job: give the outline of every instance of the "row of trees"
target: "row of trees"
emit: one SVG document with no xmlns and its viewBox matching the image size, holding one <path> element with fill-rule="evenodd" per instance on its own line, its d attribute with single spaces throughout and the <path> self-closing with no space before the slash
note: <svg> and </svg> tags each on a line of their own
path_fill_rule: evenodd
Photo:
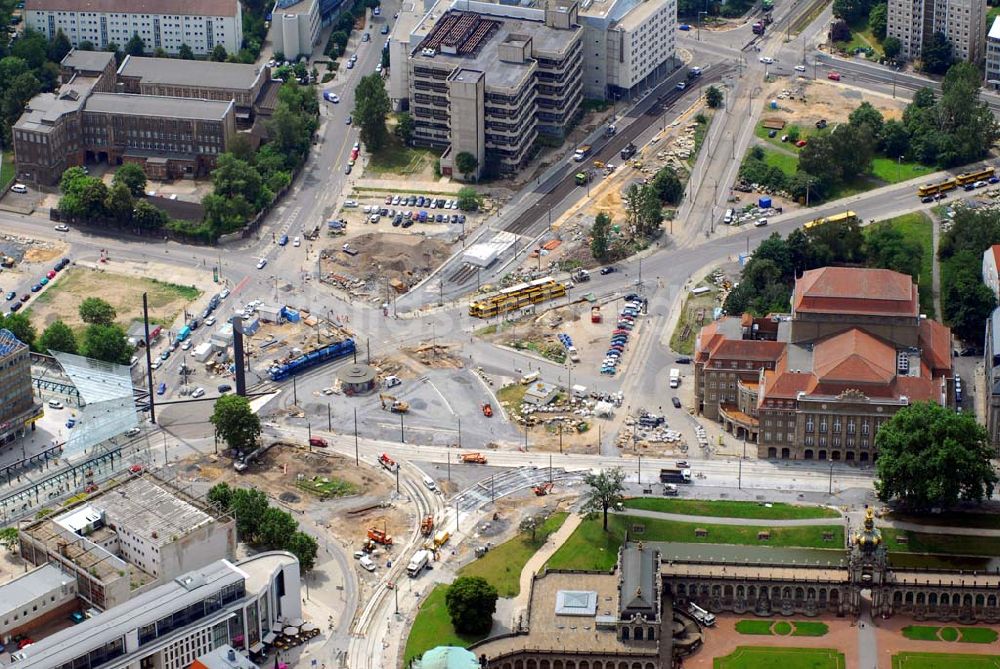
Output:
<svg viewBox="0 0 1000 669">
<path fill-rule="evenodd" d="M 118 314 L 112 306 L 100 298 L 90 297 L 82 301 L 79 307 L 79 315 L 86 325 L 80 337 L 63 320 L 57 320 L 49 324 L 40 336 L 26 314 L 16 313 L 0 317 L 0 328 L 8 329 L 21 341 L 28 344 L 34 350 L 42 352 L 54 351 L 77 354 L 111 363 L 128 364 L 135 350 L 128 344 L 126 332 L 114 322 Z"/>
<path fill-rule="evenodd" d="M 69 219 L 112 227 L 127 228 L 139 231 L 158 231 L 169 224 L 168 214 L 143 199 L 146 183 L 146 177 L 141 167 L 135 164 L 125 164 L 116 171 L 110 188 L 98 177 L 91 177 L 80 167 L 70 168 L 63 173 L 60 182 L 61 197 L 58 208 L 61 215 Z"/>
<path fill-rule="evenodd" d="M 737 315 L 747 312 L 757 315 L 787 311 L 795 277 L 806 270 L 838 264 L 864 265 L 888 269 L 908 274 L 916 280 L 920 272 L 923 250 L 919 243 L 906 237 L 891 225 L 875 225 L 863 230 L 858 221 L 844 224 L 826 224 L 793 231 L 785 240 L 776 232 L 761 243 L 743 269 L 739 283 L 729 294 L 724 304 L 727 313 Z"/>
<path fill-rule="evenodd" d="M 262 550 L 285 550 L 295 555 L 299 559 L 301 571 L 307 572 L 314 568 L 318 551 L 318 543 L 314 537 L 299 529 L 299 524 L 290 513 L 270 505 L 266 495 L 258 489 L 232 487 L 224 482 L 211 487 L 207 499 L 222 511 L 233 515 L 240 540 Z"/>
<path fill-rule="evenodd" d="M 982 253 L 994 244 L 1000 243 L 1000 212 L 958 208 L 951 226 L 942 236 L 939 246 L 938 255 L 941 266 L 941 297 L 943 316 L 957 337 L 967 342 L 980 342 L 984 334 L 985 324 L 996 304 L 994 294 L 982 281 Z"/>
</svg>

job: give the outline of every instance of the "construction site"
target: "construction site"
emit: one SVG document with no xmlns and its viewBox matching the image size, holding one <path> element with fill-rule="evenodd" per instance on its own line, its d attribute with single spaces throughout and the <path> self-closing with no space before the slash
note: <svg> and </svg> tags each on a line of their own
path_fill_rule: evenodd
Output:
<svg viewBox="0 0 1000 669">
<path fill-rule="evenodd" d="M 392 302 L 393 297 L 406 292 L 436 269 L 450 254 L 450 246 L 447 242 L 425 236 L 384 232 L 362 234 L 346 242 L 340 239 L 320 252 L 319 268 L 321 281 L 346 291 L 351 297 L 379 303 Z"/>
</svg>

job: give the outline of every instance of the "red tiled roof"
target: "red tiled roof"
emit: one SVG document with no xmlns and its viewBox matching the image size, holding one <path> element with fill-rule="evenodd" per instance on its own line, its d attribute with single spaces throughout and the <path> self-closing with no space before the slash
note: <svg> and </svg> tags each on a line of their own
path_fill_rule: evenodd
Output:
<svg viewBox="0 0 1000 669">
<path fill-rule="evenodd" d="M 813 370 L 822 383 L 850 382 L 868 384 L 890 384 L 896 373 L 896 355 L 893 347 L 859 329 L 855 328 L 828 338 L 815 345 L 813 356 Z"/>
<path fill-rule="evenodd" d="M 785 350 L 786 343 L 782 342 L 761 340 L 737 340 L 724 338 L 714 345 L 710 353 L 711 359 L 772 361 L 777 361 Z"/>
<path fill-rule="evenodd" d="M 774 399 L 795 399 L 800 392 L 809 392 L 815 387 L 815 377 L 812 373 L 790 372 L 784 371 L 780 372 L 766 371 L 764 377 L 764 390 L 758 394 L 758 406 L 761 406 L 765 398 Z"/>
<path fill-rule="evenodd" d="M 796 283 L 792 301 L 793 313 L 836 313 L 868 315 L 918 316 L 919 304 L 916 285 L 908 275 L 884 269 L 826 267 L 805 272 Z"/>
<path fill-rule="evenodd" d="M 929 319 L 922 319 L 920 323 L 919 336 L 919 341 L 922 351 L 922 358 L 935 373 L 940 373 L 951 376 L 952 367 L 951 344 L 951 330 L 939 322 Z M 994 248 L 1000 248 L 999 244 Z"/>
</svg>

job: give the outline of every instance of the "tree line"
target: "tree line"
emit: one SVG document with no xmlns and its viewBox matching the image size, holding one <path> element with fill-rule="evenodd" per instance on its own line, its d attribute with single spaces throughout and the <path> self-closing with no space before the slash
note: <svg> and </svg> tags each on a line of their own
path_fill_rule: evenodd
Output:
<svg viewBox="0 0 1000 669">
<path fill-rule="evenodd" d="M 26 314 L 16 313 L 0 317 L 0 327 L 9 330 L 21 341 L 29 345 L 33 351 L 46 353 L 52 351 L 83 355 L 94 359 L 117 364 L 128 364 L 135 349 L 128 342 L 126 332 L 115 321 L 117 317 L 116 310 L 108 303 L 100 298 L 90 297 L 83 300 L 78 309 L 79 314 L 86 326 L 79 335 L 62 320 L 55 320 L 39 334 Z"/>
<path fill-rule="evenodd" d="M 950 228 L 942 234 L 938 251 L 941 281 L 941 300 L 944 321 L 950 325 L 955 335 L 963 341 L 979 343 L 983 340 L 986 321 L 996 306 L 996 300 L 991 290 L 982 281 L 982 254 L 993 245 L 1000 243 L 1000 212 L 989 210 L 974 210 L 962 207 L 957 208 Z"/>
<path fill-rule="evenodd" d="M 110 189 L 100 177 L 89 176 L 81 167 L 68 168 L 63 174 L 60 180 L 61 197 L 58 206 L 60 216 L 65 220 L 79 221 L 110 228 L 129 229 L 138 232 L 154 232 L 171 226 L 171 221 L 166 213 L 143 199 L 147 180 L 142 168 L 136 164 L 126 164 L 116 169 Z"/>
<path fill-rule="evenodd" d="M 785 239 L 775 232 L 760 244 L 741 272 L 740 282 L 727 296 L 723 307 L 728 314 L 737 315 L 747 312 L 759 316 L 777 312 L 787 312 L 795 279 L 804 271 L 832 265 L 860 265 L 888 269 L 908 274 L 918 280 L 924 250 L 919 243 L 904 236 L 899 230 L 887 224 L 875 225 L 863 230 L 858 219 L 847 223 L 822 224 L 806 229 L 796 229 Z"/>
</svg>

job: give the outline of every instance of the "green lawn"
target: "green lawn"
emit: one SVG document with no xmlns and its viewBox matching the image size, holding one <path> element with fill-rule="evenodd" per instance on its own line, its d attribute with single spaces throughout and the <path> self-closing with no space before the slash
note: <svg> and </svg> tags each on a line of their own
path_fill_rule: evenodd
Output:
<svg viewBox="0 0 1000 669">
<path fill-rule="evenodd" d="M 997 641 L 998 637 L 998 633 L 994 630 L 989 628 L 975 627 L 959 627 L 961 635 L 960 641 L 964 643 L 993 643 Z"/>
<path fill-rule="evenodd" d="M 739 621 L 735 625 L 735 629 L 738 633 L 746 635 L 771 635 L 773 626 L 775 622 L 770 620 L 744 619 Z"/>
<path fill-rule="evenodd" d="M 977 556 L 1000 556 L 1000 537 L 965 535 L 955 535 L 920 533 L 888 527 L 882 527 L 881 531 L 889 551 L 922 553 L 964 555 Z M 896 538 L 901 535 L 905 535 L 909 543 L 902 544 L 897 542 Z"/>
<path fill-rule="evenodd" d="M 821 622 L 801 621 L 794 621 L 794 627 L 793 636 L 809 636 L 816 637 L 825 635 L 829 632 L 829 628 L 827 624 Z"/>
<path fill-rule="evenodd" d="M 638 517 L 611 515 L 608 520 L 608 533 L 603 532 L 601 517 L 585 519 L 558 551 L 548 560 L 547 567 L 553 569 L 608 570 L 616 565 L 617 552 L 624 538 L 626 528 L 642 525 L 644 531 L 631 534 L 634 540 L 693 543 L 756 545 L 789 547 L 841 548 L 844 544 L 844 528 L 840 525 L 796 527 L 740 526 L 690 523 Z M 770 531 L 770 541 L 759 541 L 757 537 L 759 531 Z M 709 532 L 706 537 L 695 537 L 695 528 L 703 528 Z M 823 532 L 832 532 L 833 540 L 828 542 L 823 540 Z"/>
<path fill-rule="evenodd" d="M 755 647 L 740 646 L 728 656 L 714 659 L 714 669 L 846 669 L 845 655 L 835 649 L 790 648 L 770 647 Z"/>
<path fill-rule="evenodd" d="M 772 520 L 838 518 L 841 514 L 834 509 L 818 506 L 809 506 L 784 503 L 773 503 L 768 506 L 758 502 L 723 500 L 708 501 L 704 500 L 669 498 L 647 498 L 629 498 L 623 503 L 628 508 L 697 516 Z"/>
<path fill-rule="evenodd" d="M 835 46 L 844 50 L 853 55 L 856 48 L 870 48 L 875 51 L 871 58 L 876 61 L 884 55 L 884 51 L 879 41 L 874 35 L 868 26 L 867 17 L 863 21 L 851 26 L 851 41 L 846 43 L 842 42 L 835 43 Z"/>
<path fill-rule="evenodd" d="M 919 242 L 923 250 L 920 274 L 918 284 L 921 312 L 927 314 L 929 318 L 935 318 L 932 269 L 933 259 L 933 224 L 930 218 L 923 212 L 914 212 L 879 222 L 878 225 L 890 225 L 897 229 L 906 238 Z M 994 517 L 1000 522 L 1000 514 Z"/>
<path fill-rule="evenodd" d="M 962 654 L 944 653 L 926 653 L 904 652 L 892 656 L 892 669 L 1000 669 L 1000 656 Z"/>
<path fill-rule="evenodd" d="M 786 176 L 793 176 L 798 170 L 798 157 L 780 151 L 765 149 L 765 154 L 764 161 L 767 165 L 781 169 Z"/>
<path fill-rule="evenodd" d="M 456 633 L 451 623 L 445 602 L 445 597 L 448 585 L 440 584 L 435 587 L 421 604 L 408 636 L 404 653 L 405 666 L 415 657 L 421 657 L 427 650 L 439 646 L 455 646 L 466 647 L 480 640 L 486 636 L 463 636 Z"/>
<path fill-rule="evenodd" d="M 497 588 L 500 597 L 516 597 L 519 593 L 519 578 L 526 563 L 545 542 L 548 537 L 562 526 L 568 516 L 564 511 L 551 516 L 535 531 L 535 540 L 532 541 L 530 533 L 523 533 L 492 549 L 482 557 L 465 566 L 458 572 L 458 576 L 478 576 L 484 578 Z"/>
<path fill-rule="evenodd" d="M 996 513 L 967 511 L 957 511 L 948 513 L 920 515 L 899 513 L 893 512 L 886 517 L 897 521 L 934 526 L 1000 529 L 1000 514 Z"/>
<path fill-rule="evenodd" d="M 8 182 L 13 180 L 15 174 L 14 155 L 12 151 L 4 151 L 2 155 L 2 161 L 0 161 L 0 187 L 7 186 Z"/>
<path fill-rule="evenodd" d="M 356 487 L 352 484 L 336 477 L 332 478 L 324 476 L 316 476 L 311 479 L 305 479 L 297 482 L 298 487 L 317 496 L 322 499 L 347 496 L 353 494 L 357 491 Z"/>
<path fill-rule="evenodd" d="M 939 641 L 938 633 L 940 628 L 936 626 L 912 625 L 903 628 L 901 631 L 904 637 L 912 640 L 927 641 Z"/>
<path fill-rule="evenodd" d="M 873 161 L 872 175 L 887 183 L 893 184 L 922 177 L 929 173 L 933 173 L 936 168 L 926 166 L 916 162 L 899 162 L 895 159 L 886 157 L 875 157 Z"/>
<path fill-rule="evenodd" d="M 763 635 L 817 637 L 827 634 L 829 629 L 826 623 L 802 621 L 779 621 L 751 619 L 745 619 L 737 622 L 735 628 L 738 633 L 748 635 Z"/>
<path fill-rule="evenodd" d="M 998 637 L 998 633 L 990 628 L 974 627 L 924 626 L 916 625 L 904 627 L 901 631 L 905 637 L 912 640 L 953 642 L 958 641 L 966 643 L 994 643 Z"/>
<path fill-rule="evenodd" d="M 670 346 L 673 351 L 680 354 L 690 355 L 694 353 L 695 340 L 702 326 L 711 322 L 714 308 L 717 304 L 716 300 L 718 295 L 717 290 L 712 291 L 701 295 L 687 294 L 681 314 L 671 338 Z M 703 317 L 700 323 L 696 320 L 700 311 Z"/>
<path fill-rule="evenodd" d="M 387 144 L 379 151 L 371 154 L 365 169 L 377 175 L 386 173 L 399 174 L 418 174 L 423 171 L 426 166 L 434 161 L 438 157 L 430 150 L 409 147 L 405 146 L 395 135 L 389 134 Z"/>
<path fill-rule="evenodd" d="M 698 123 L 694 133 L 694 147 L 690 156 L 687 161 L 689 166 L 693 166 L 698 157 L 702 145 L 712 122 L 713 114 L 706 114 L 707 120 L 705 123 Z"/>
</svg>

